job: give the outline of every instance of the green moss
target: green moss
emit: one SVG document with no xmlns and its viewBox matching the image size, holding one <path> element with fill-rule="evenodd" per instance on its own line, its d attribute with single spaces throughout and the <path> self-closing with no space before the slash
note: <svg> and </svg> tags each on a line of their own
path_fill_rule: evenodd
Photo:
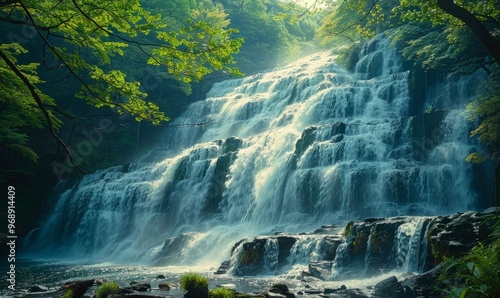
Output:
<svg viewBox="0 0 500 298">
<path fill-rule="evenodd" d="M 113 282 L 108 282 L 104 283 L 97 289 L 96 294 L 96 298 L 104 298 L 111 294 L 117 293 L 119 291 L 119 287 L 117 283 Z"/>
<path fill-rule="evenodd" d="M 208 287 L 208 278 L 195 273 L 190 272 L 180 277 L 180 284 L 182 289 L 188 291 L 198 288 Z"/>
<path fill-rule="evenodd" d="M 361 231 L 357 233 L 355 237 L 355 240 L 353 241 L 354 251 L 355 254 L 364 253 L 366 252 L 367 246 L 368 234 L 363 231 Z"/>
<path fill-rule="evenodd" d="M 74 293 L 73 290 L 69 289 L 71 290 L 66 291 L 64 295 L 61 296 L 61 298 L 72 298 L 74 297 Z"/>
<path fill-rule="evenodd" d="M 222 287 L 214 289 L 213 289 L 209 291 L 209 298 L 231 298 L 235 296 L 235 292 L 234 290 Z"/>
<path fill-rule="evenodd" d="M 346 226 L 342 232 L 342 236 L 343 234 L 345 238 L 346 237 L 349 236 L 352 230 L 354 225 L 354 221 L 350 221 Z"/>
<path fill-rule="evenodd" d="M 257 250 L 258 249 L 247 249 L 242 253 L 240 264 L 243 265 L 247 265 L 259 262 L 261 260 L 261 256 Z"/>
</svg>

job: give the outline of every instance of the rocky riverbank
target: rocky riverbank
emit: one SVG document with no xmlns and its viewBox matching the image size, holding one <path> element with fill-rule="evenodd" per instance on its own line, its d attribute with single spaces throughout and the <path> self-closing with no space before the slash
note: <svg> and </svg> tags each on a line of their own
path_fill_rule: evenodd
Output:
<svg viewBox="0 0 500 298">
<path fill-rule="evenodd" d="M 491 208 L 480 213 L 471 211 L 447 216 L 429 217 L 410 217 L 368 218 L 363 221 L 353 221 L 341 226 L 333 224 L 325 225 L 310 233 L 292 234 L 279 233 L 242 240 L 233 245 L 230 260 L 223 262 L 219 268 L 214 270 L 213 279 L 227 277 L 234 280 L 234 284 L 212 284 L 211 288 L 231 288 L 232 297 L 241 298 L 257 297 L 276 298 L 309 297 L 342 297 L 346 298 L 381 297 L 385 298 L 440 297 L 445 290 L 459 286 L 463 281 L 458 280 L 437 282 L 443 272 L 441 264 L 445 259 L 467 256 L 478 243 L 482 243 L 487 247 L 491 242 L 495 221 L 487 220 L 498 216 L 499 208 Z M 177 297 L 208 298 L 208 289 L 195 293 L 182 291 L 178 281 L 161 274 L 125 283 L 121 282 L 118 290 L 109 295 L 101 296 L 110 298 Z M 65 297 L 70 289 L 75 297 L 94 297 L 104 280 L 99 278 L 71 282 L 50 288 L 38 284 L 6 297 Z M 273 285 L 262 283 L 259 290 L 241 290 L 241 279 L 257 279 L 263 276 L 279 276 L 281 280 Z M 349 280 L 376 277 L 366 284 L 353 285 Z M 303 264 L 301 272 L 289 273 L 295 264 Z M 336 281 L 334 287 L 330 281 Z M 211 298 L 228 298 L 215 296 Z"/>
<path fill-rule="evenodd" d="M 414 273 L 399 281 L 394 275 L 369 289 L 377 297 L 439 297 L 441 289 L 433 287 L 441 272 L 440 264 L 446 259 L 464 257 L 479 243 L 488 243 L 496 221 L 488 220 L 499 214 L 500 208 L 490 208 L 481 213 L 471 211 L 447 216 L 427 217 L 412 217 L 368 218 L 361 222 L 350 221 L 340 232 L 337 225 L 326 225 L 311 233 L 295 235 L 285 235 L 281 234 L 244 239 L 234 245 L 230 261 L 223 262 L 216 273 L 221 274 L 229 273 L 239 276 L 253 276 L 261 274 L 278 273 L 285 271 L 293 265 L 293 261 L 304 261 L 300 257 L 307 253 L 307 249 L 313 246 L 316 259 L 308 261 L 308 270 L 301 272 L 300 278 L 316 278 L 322 280 L 341 280 L 364 276 L 380 275 L 395 270 Z"/>
</svg>

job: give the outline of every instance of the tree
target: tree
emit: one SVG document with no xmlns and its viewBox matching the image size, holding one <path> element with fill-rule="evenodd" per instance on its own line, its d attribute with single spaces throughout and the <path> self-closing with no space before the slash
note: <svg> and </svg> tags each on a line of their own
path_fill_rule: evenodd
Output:
<svg viewBox="0 0 500 298">
<path fill-rule="evenodd" d="M 66 152 L 71 162 L 75 164 L 71 151 L 56 132 L 61 124 L 60 118 L 68 115 L 57 107 L 62 99 L 54 96 L 55 92 L 44 91 L 42 74 L 64 70 L 67 76 L 73 77 L 82 87 L 74 96 L 96 108 L 106 107 L 118 113 L 131 115 L 138 121 L 146 120 L 156 124 L 169 120 L 155 103 L 146 100 L 147 93 L 141 87 L 140 82 L 129 79 L 121 66 L 116 64 L 120 57 L 130 57 L 130 53 L 139 52 L 147 58 L 147 63 L 161 67 L 180 82 L 188 83 L 200 79 L 215 70 L 225 71 L 230 74 L 240 74 L 238 70 L 230 65 L 234 64 L 233 54 L 238 52 L 242 40 L 231 38 L 235 30 L 226 28 L 228 23 L 213 25 L 205 21 L 193 21 L 178 31 L 170 29 L 160 15 L 152 13 L 142 7 L 138 0 L 128 1 L 123 0 L 111 1 L 85 0 L 53 1 L 47 0 L 10 0 L 0 2 L 0 21 L 10 32 L 0 40 L 0 104 L 3 127 L 0 140 L 3 154 L 10 154 L 14 151 L 18 151 L 35 161 L 37 154 L 26 145 L 28 135 L 22 130 L 28 127 L 47 126 L 52 136 Z M 30 49 L 36 45 L 42 56 Z"/>
<path fill-rule="evenodd" d="M 471 134 L 487 145 L 489 153 L 473 153 L 468 157 L 469 161 L 482 161 L 486 159 L 498 160 L 500 129 L 498 122 L 500 111 L 499 107 L 500 91 L 498 68 L 500 64 L 500 41 L 498 37 L 500 30 L 500 0 L 440 0 L 424 1 L 416 0 L 380 1 L 344 0 L 334 4 L 335 9 L 323 25 L 323 30 L 337 35 L 355 31 L 368 35 L 384 31 L 390 28 L 394 30 L 392 36 L 398 43 L 404 57 L 420 68 L 451 74 L 470 74 L 482 68 L 491 75 L 482 88 L 480 93 L 468 106 L 468 119 L 479 121 L 479 125 Z"/>
<path fill-rule="evenodd" d="M 497 0 L 486 0 L 482 1 L 466 0 L 436 0 L 424 2 L 415 0 L 401 0 L 399 10 L 402 14 L 403 19 L 424 21 L 429 20 L 435 25 L 444 25 L 447 27 L 459 27 L 465 25 L 472 31 L 480 42 L 494 59 L 499 66 L 500 64 L 500 40 L 495 36 L 500 27 L 500 2 Z"/>
<path fill-rule="evenodd" d="M 239 68 L 246 73 L 257 73 L 287 62 L 314 47 L 312 40 L 314 36 L 307 34 L 316 29 L 317 19 L 310 17 L 305 17 L 298 20 L 288 18 L 287 14 L 294 10 L 296 6 L 277 0 L 216 0 L 217 3 L 221 4 L 231 20 L 231 25 L 239 30 L 239 36 L 245 39 L 241 52 L 235 55 Z"/>
</svg>

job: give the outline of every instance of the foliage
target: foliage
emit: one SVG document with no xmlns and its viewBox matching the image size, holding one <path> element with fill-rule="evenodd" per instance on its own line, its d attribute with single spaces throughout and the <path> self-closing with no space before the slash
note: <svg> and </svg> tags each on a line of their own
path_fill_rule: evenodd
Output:
<svg viewBox="0 0 500 298">
<path fill-rule="evenodd" d="M 23 131 L 24 126 L 42 128 L 44 121 L 44 116 L 31 96 L 28 89 L 20 78 L 10 70 L 4 59 L 0 61 L 0 83 L 2 86 L 0 96 L 0 119 L 2 119 L 2 125 L 0 128 L 0 142 L 3 155 L 10 155 L 18 151 L 23 157 L 33 161 L 37 161 L 38 157 L 34 151 L 27 145 L 28 138 L 27 134 Z M 28 52 L 20 44 L 16 43 L 10 44 L 0 44 L 0 50 L 12 63 L 17 63 L 16 56 Z M 18 67 L 20 73 L 29 79 L 30 83 L 34 85 L 44 82 L 37 76 L 36 69 L 39 64 L 35 63 L 29 63 Z M 58 128 L 60 123 L 49 110 L 49 117 Z M 44 96 L 43 100 L 49 105 L 54 104 L 54 100 L 48 96 Z M 38 93 L 40 90 L 35 89 Z"/>
<path fill-rule="evenodd" d="M 389 29 L 391 25 L 390 19 L 391 15 L 391 10 L 398 4 L 397 0 L 380 1 L 378 0 L 367 1 L 363 0 L 351 0 L 349 1 L 336 1 L 329 4 L 330 13 L 323 19 L 321 28 L 318 30 L 318 34 L 323 40 L 323 44 L 340 44 L 345 43 L 346 40 L 351 42 L 358 41 L 364 37 L 370 38 L 377 34 Z"/>
<path fill-rule="evenodd" d="M 192 290 L 197 288 L 208 287 L 208 278 L 192 272 L 188 273 L 187 273 L 180 278 L 180 284 L 182 289 L 187 291 Z"/>
<path fill-rule="evenodd" d="M 43 124 L 47 124 L 56 140 L 70 153 L 56 133 L 61 123 L 55 116 L 55 110 L 59 115 L 66 115 L 57 108 L 63 99 L 55 96 L 60 94 L 43 89 L 44 82 L 42 75 L 50 78 L 53 72 L 72 78 L 82 87 L 74 96 L 96 108 L 106 107 L 121 114 L 130 114 L 138 121 L 146 120 L 156 124 L 169 120 L 154 102 L 148 101 L 146 92 L 127 67 L 121 67 L 115 62 L 123 62 L 139 53 L 147 58 L 143 63 L 163 67 L 171 77 L 185 84 L 197 80 L 216 70 L 238 75 L 240 71 L 232 66 L 235 62 L 232 55 L 238 51 L 242 41 L 231 37 L 237 30 L 225 28 L 229 21 L 212 25 L 207 18 L 192 19 L 178 32 L 169 28 L 160 15 L 152 13 L 142 7 L 138 0 L 130 1 L 99 1 L 93 0 L 45 1 L 8 1 L 0 5 L 0 22 L 4 22 L 11 33 L 0 38 L 0 82 L 3 86 L 0 97 L 8 112 L 4 117 L 26 119 L 17 125 L 11 124 L 5 128 L 8 138 L 1 143 L 3 148 L 20 150 L 23 155 L 35 160 L 37 155 L 26 145 L 27 135 L 20 130 L 25 127 L 39 127 Z M 172 1 L 164 1 L 165 7 Z M 26 117 L 18 117 L 20 112 Z"/>
<path fill-rule="evenodd" d="M 436 0 L 430 1 L 408 0 L 374 1 L 351 0 L 349 1 L 338 1 L 330 8 L 331 12 L 324 20 L 320 32 L 325 39 L 341 36 L 350 36 L 350 39 L 356 40 L 359 35 L 371 37 L 375 34 L 383 32 L 389 29 L 395 29 L 396 33 L 392 37 L 399 42 L 402 52 L 406 59 L 425 69 L 437 69 L 443 72 L 453 72 L 470 73 L 488 63 L 484 58 L 489 55 L 485 48 L 477 46 L 478 42 L 470 29 L 464 26 L 463 22 L 441 10 L 438 6 Z M 454 2 L 469 11 L 487 26 L 493 35 L 498 35 L 500 22 L 498 6 L 498 0 L 477 1 L 463 0 Z"/>
<path fill-rule="evenodd" d="M 73 290 L 69 289 L 71 290 L 69 290 L 64 293 L 65 294 L 60 297 L 62 298 L 73 298 L 74 296 Z"/>
<path fill-rule="evenodd" d="M 295 7 L 291 4 L 285 4 L 276 0 L 259 0 L 249 1 L 219 0 L 231 21 L 231 25 L 240 31 L 236 36 L 246 39 L 239 53 L 234 56 L 239 68 L 248 75 L 271 68 L 289 61 L 314 48 L 314 32 L 318 26 L 319 16 L 313 15 L 305 15 L 300 18 L 295 18 L 293 14 Z"/>
<path fill-rule="evenodd" d="M 402 20 L 416 20 L 421 22 L 423 21 L 430 20 L 433 25 L 445 25 L 455 27 L 459 27 L 463 26 L 463 22 L 452 16 L 443 12 L 437 5 L 437 0 L 428 1 L 410 0 L 400 0 L 400 6 L 395 7 L 394 11 L 400 14 Z M 490 22 L 497 23 L 500 18 L 500 12 L 498 9 L 498 0 L 484 0 L 480 1 L 474 0 L 455 0 L 454 2 L 478 17 L 483 22 Z"/>
<path fill-rule="evenodd" d="M 102 298 L 106 297 L 111 294 L 117 293 L 119 291 L 119 287 L 117 283 L 115 282 L 107 282 L 105 283 L 104 283 L 97 289 L 96 294 L 96 298 Z"/>
<path fill-rule="evenodd" d="M 469 74 L 484 66 L 486 61 L 484 59 L 487 55 L 486 49 L 477 46 L 477 42 L 471 31 L 464 27 L 450 28 L 446 28 L 442 26 L 436 27 L 432 27 L 430 22 L 419 23 L 412 21 L 399 27 L 394 31 L 393 38 L 398 41 L 399 45 L 402 49 L 402 53 L 406 60 L 413 61 L 414 65 L 426 70 L 438 70 L 445 73 L 452 74 Z"/>
<path fill-rule="evenodd" d="M 222 287 L 218 287 L 220 288 L 213 289 L 209 291 L 209 298 L 231 298 L 234 296 L 235 292 L 234 290 Z"/>
<path fill-rule="evenodd" d="M 480 92 L 472 102 L 468 104 L 466 112 L 469 120 L 474 121 L 479 121 L 479 125 L 471 132 L 471 136 L 478 136 L 479 140 L 486 145 L 488 152 L 472 152 L 467 158 L 468 161 L 475 162 L 481 162 L 490 159 L 497 160 L 499 159 L 500 141 L 500 74 L 497 67 L 494 73 L 490 76 L 489 80 L 485 82 L 480 90 Z"/>
<path fill-rule="evenodd" d="M 500 297 L 500 240 L 498 238 L 500 227 L 500 217 L 496 215 L 489 219 L 495 221 L 495 229 L 493 234 L 494 242 L 487 246 L 482 244 L 475 246 L 469 255 L 463 257 L 458 259 L 449 259 L 444 262 L 443 269 L 437 283 L 451 285 L 451 289 L 446 291 L 448 297 Z"/>
<path fill-rule="evenodd" d="M 325 40 L 342 44 L 338 36 L 347 37 L 343 40 L 358 40 L 363 36 L 368 36 L 391 29 L 390 35 L 407 61 L 412 61 L 415 66 L 424 70 L 432 70 L 449 76 L 471 74 L 482 68 L 492 76 L 481 90 L 481 94 L 472 101 L 467 108 L 468 118 L 473 121 L 478 121 L 479 125 L 470 136 L 478 136 L 480 141 L 488 146 L 488 152 L 473 152 L 467 159 L 468 161 L 479 162 L 489 159 L 497 159 L 500 148 L 498 137 L 500 129 L 500 106 L 499 101 L 500 87 L 498 75 L 494 73 L 500 62 L 490 58 L 499 59 L 493 52 L 498 51 L 500 31 L 500 13 L 498 0 L 475 1 L 471 0 L 457 0 L 450 2 L 464 10 L 469 17 L 456 17 L 446 12 L 443 4 L 450 1 L 438 0 L 426 1 L 414 0 L 366 1 L 358 0 L 336 1 L 330 8 L 330 12 L 324 20 L 319 32 Z M 477 21 L 474 26 L 463 22 Z M 478 30 L 477 27 L 484 27 L 485 31 Z M 345 61 L 348 55 L 341 56 Z"/>
</svg>

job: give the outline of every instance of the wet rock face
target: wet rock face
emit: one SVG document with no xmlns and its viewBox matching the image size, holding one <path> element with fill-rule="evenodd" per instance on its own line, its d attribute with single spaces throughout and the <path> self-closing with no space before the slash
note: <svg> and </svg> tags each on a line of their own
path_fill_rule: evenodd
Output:
<svg viewBox="0 0 500 298">
<path fill-rule="evenodd" d="M 315 140 L 317 127 L 312 126 L 305 129 L 302 134 L 300 139 L 298 139 L 295 145 L 295 150 L 294 154 L 299 158 L 307 149 Z"/>
<path fill-rule="evenodd" d="M 445 217 L 438 217 L 433 220 L 427 236 L 429 240 L 432 251 L 429 261 L 434 264 L 439 264 L 444 258 L 455 257 L 460 257 L 469 253 L 472 248 L 480 242 L 486 240 L 493 230 L 492 223 L 485 222 L 485 219 L 497 212 L 497 209 L 491 208 L 482 213 L 472 212 L 472 211 Z"/>
<path fill-rule="evenodd" d="M 271 236 L 269 237 L 258 237 L 248 241 L 244 241 L 240 243 L 241 248 L 239 248 L 241 251 L 238 257 L 238 259 L 233 272 L 236 275 L 254 275 L 264 273 L 264 271 L 270 269 L 265 266 L 267 256 L 268 259 L 271 254 L 277 263 L 275 269 L 277 269 L 285 264 L 291 249 L 297 240 L 296 238 L 287 236 Z M 271 241 L 276 244 L 271 247 L 265 245 Z M 233 254 L 238 250 L 238 246 L 233 249 Z M 271 249 L 272 247 L 272 251 L 268 251 Z"/>
<path fill-rule="evenodd" d="M 368 218 L 361 222 L 352 222 L 347 225 L 344 231 L 345 235 L 346 248 L 342 257 L 336 259 L 337 270 L 343 271 L 342 268 L 348 268 L 351 272 L 353 267 L 364 271 L 364 274 L 368 274 L 372 271 L 376 271 L 393 268 L 397 266 L 393 253 L 396 244 L 394 239 L 398 233 L 398 228 L 409 219 L 401 217 L 399 218 Z"/>
<path fill-rule="evenodd" d="M 368 218 L 361 222 L 349 222 L 340 234 L 335 226 L 324 226 L 314 232 L 298 235 L 284 235 L 260 236 L 253 239 L 245 239 L 236 244 L 232 252 L 231 263 L 227 262 L 223 263 L 221 272 L 231 272 L 235 275 L 253 275 L 270 273 L 269 261 L 274 261 L 272 270 L 275 274 L 282 268 L 288 268 L 296 263 L 298 256 L 314 256 L 307 260 L 299 259 L 308 265 L 307 270 L 302 273 L 301 277 L 314 278 L 324 280 L 349 278 L 375 275 L 393 270 L 405 270 L 409 272 L 427 272 L 447 257 L 459 257 L 470 252 L 477 243 L 486 239 L 492 232 L 492 224 L 482 223 L 498 209 L 491 209 L 481 213 L 471 211 L 448 216 L 428 217 L 416 217 Z M 402 295 L 414 295 L 411 293 L 428 293 L 433 274 L 423 274 L 405 284 L 395 283 L 393 279 L 387 281 L 387 285 L 380 285 L 381 294 L 387 286 L 393 293 L 389 297 L 407 297 Z"/>
</svg>

